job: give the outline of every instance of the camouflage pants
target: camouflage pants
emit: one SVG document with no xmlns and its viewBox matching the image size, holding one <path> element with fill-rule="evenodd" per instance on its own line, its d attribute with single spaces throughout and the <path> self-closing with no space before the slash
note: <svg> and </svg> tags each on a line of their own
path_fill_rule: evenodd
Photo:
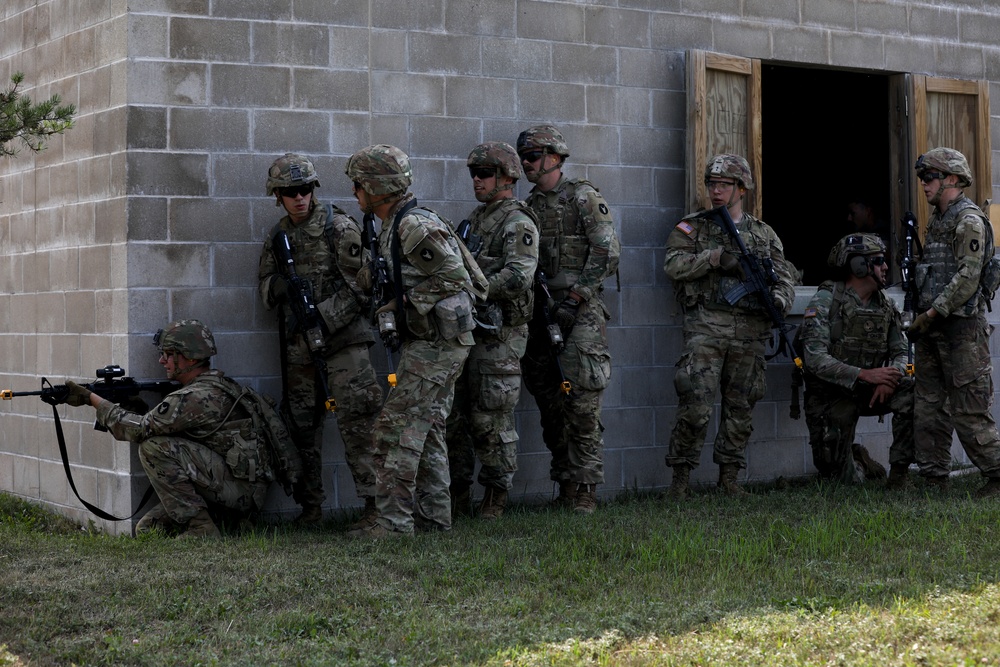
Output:
<svg viewBox="0 0 1000 667">
<path fill-rule="evenodd" d="M 720 426 L 714 442 L 713 461 L 719 465 L 732 464 L 745 467 L 745 449 L 752 431 L 752 410 L 765 391 L 765 375 L 764 342 L 757 340 L 738 340 L 697 333 L 685 332 L 685 348 L 678 362 L 674 382 L 679 401 L 676 420 L 672 433 L 666 461 L 667 466 L 686 465 L 697 468 L 711 418 L 717 390 L 721 390 L 721 405 Z"/>
<path fill-rule="evenodd" d="M 354 479 L 358 495 L 363 498 L 373 497 L 375 492 L 375 474 L 372 458 L 371 429 L 382 402 L 382 391 L 371 363 L 367 344 L 348 345 L 326 357 L 328 386 L 336 402 L 336 419 L 345 447 L 345 457 Z M 325 498 L 322 481 L 322 428 L 326 412 L 319 394 L 315 365 L 289 364 L 288 369 L 288 404 L 291 418 L 290 431 L 302 458 L 303 474 L 293 493 L 294 500 L 301 505 L 322 505 Z"/>
<path fill-rule="evenodd" d="M 821 477 L 836 479 L 848 484 L 861 484 L 864 480 L 864 475 L 856 466 L 852 450 L 856 428 L 861 408 L 852 392 L 835 385 L 817 380 L 807 379 L 807 387 L 804 400 L 806 420 L 809 431 L 813 462 Z M 908 380 L 900 384 L 885 408 L 892 413 L 893 442 L 890 449 L 890 464 L 909 464 L 914 462 L 914 398 L 913 383 Z"/>
<path fill-rule="evenodd" d="M 566 349 L 557 357 L 553 356 L 544 323 L 536 316 L 530 324 L 527 348 L 521 364 L 525 386 L 535 399 L 540 413 L 543 439 L 552 456 L 549 475 L 553 481 L 583 484 L 603 484 L 603 427 L 600 420 L 601 406 L 604 390 L 610 381 L 611 358 L 607 343 L 605 308 L 597 296 L 579 306 L 575 325 L 566 340 Z M 557 359 L 565 377 L 571 384 L 571 391 L 567 394 L 560 389 L 561 380 Z"/>
<path fill-rule="evenodd" d="M 524 354 L 527 341 L 527 324 L 516 327 L 503 327 L 498 336 L 477 333 L 475 346 L 471 350 L 463 372 L 456 384 L 454 404 L 447 421 L 447 439 L 450 474 L 453 486 L 467 488 L 472 485 L 476 455 L 482 463 L 478 480 L 481 485 L 511 489 L 513 473 L 517 470 L 517 451 L 518 439 L 513 412 L 520 394 L 521 378 L 520 359 Z"/>
<path fill-rule="evenodd" d="M 447 530 L 451 527 L 450 477 L 445 436 L 446 421 L 452 405 L 456 380 L 461 373 L 470 348 L 457 342 L 412 340 L 404 344 L 396 371 L 398 385 L 391 390 L 375 423 L 373 437 L 377 478 L 376 497 L 380 524 L 387 529 L 400 532 L 413 532 L 415 517 L 423 528 Z"/>
<path fill-rule="evenodd" d="M 973 318 L 948 317 L 917 341 L 915 351 L 916 382 L 915 395 L 915 452 L 921 475 L 935 477 L 949 474 L 951 467 L 951 446 L 953 428 L 971 461 L 988 477 L 1000 477 L 1000 438 L 991 410 L 993 399 L 992 367 L 989 349 L 989 338 L 992 328 L 981 315 Z"/>
<path fill-rule="evenodd" d="M 138 453 L 142 465 L 167 514 L 177 523 L 184 524 L 211 503 L 242 512 L 251 512 L 261 508 L 269 483 L 262 481 L 252 482 L 234 477 L 223 456 L 205 446 L 187 439 L 168 436 L 154 436 L 139 444 Z"/>
</svg>

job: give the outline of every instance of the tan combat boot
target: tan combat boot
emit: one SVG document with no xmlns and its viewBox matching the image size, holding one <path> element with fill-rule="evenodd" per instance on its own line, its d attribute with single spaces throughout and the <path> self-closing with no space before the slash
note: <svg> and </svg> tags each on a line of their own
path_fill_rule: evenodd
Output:
<svg viewBox="0 0 1000 667">
<path fill-rule="evenodd" d="M 374 497 L 366 497 L 364 507 L 361 515 L 358 520 L 353 523 L 348 527 L 348 531 L 364 529 L 368 528 L 374 525 L 378 517 L 378 512 Z"/>
<path fill-rule="evenodd" d="M 588 514 L 592 514 L 597 507 L 596 484 L 578 484 L 573 503 L 573 511 Z"/>
<path fill-rule="evenodd" d="M 946 493 L 950 487 L 950 477 L 947 475 L 942 475 L 938 476 L 931 476 L 925 477 L 925 486 L 927 490 L 939 493 Z"/>
<path fill-rule="evenodd" d="M 221 533 L 206 509 L 201 509 L 192 519 L 188 521 L 186 528 L 178 537 L 179 539 L 202 538 L 211 538 L 216 539 L 221 538 Z"/>
<path fill-rule="evenodd" d="M 155 529 L 168 533 L 179 528 L 178 524 L 170 518 L 161 502 L 152 507 L 136 524 L 135 529 L 135 534 L 138 535 L 149 532 Z"/>
<path fill-rule="evenodd" d="M 902 463 L 891 463 L 886 488 L 895 490 L 905 488 L 909 483 L 908 473 L 910 465 Z"/>
<path fill-rule="evenodd" d="M 322 522 L 323 518 L 322 507 L 318 505 L 307 504 L 309 505 L 303 505 L 303 511 L 293 522 L 294 524 L 302 526 L 316 525 Z"/>
<path fill-rule="evenodd" d="M 685 464 L 679 464 L 672 467 L 673 475 L 671 485 L 667 493 L 667 499 L 674 501 L 681 501 L 687 498 L 690 492 L 689 482 L 692 466 Z"/>
<path fill-rule="evenodd" d="M 487 486 L 485 489 L 484 497 L 479 508 L 480 519 L 488 521 L 495 520 L 502 516 L 508 499 L 508 492 L 506 488 Z"/>
<path fill-rule="evenodd" d="M 974 493 L 974 498 L 981 499 L 995 497 L 1000 495 L 1000 478 L 991 477 L 993 478 L 988 478 L 984 485 Z"/>
<path fill-rule="evenodd" d="M 559 495 L 553 500 L 553 505 L 557 507 L 573 507 L 575 504 L 575 498 L 578 484 L 568 481 L 559 481 Z"/>
<path fill-rule="evenodd" d="M 750 495 L 738 485 L 737 480 L 738 474 L 740 469 L 738 464 L 721 464 L 720 468 L 718 485 L 719 489 L 730 496 L 739 497 Z"/>
<path fill-rule="evenodd" d="M 855 442 L 852 446 L 852 454 L 854 461 L 860 464 L 864 471 L 864 475 L 866 479 L 877 480 L 882 480 L 886 479 L 886 471 L 883 465 L 873 459 L 870 455 L 866 448 Z"/>
</svg>

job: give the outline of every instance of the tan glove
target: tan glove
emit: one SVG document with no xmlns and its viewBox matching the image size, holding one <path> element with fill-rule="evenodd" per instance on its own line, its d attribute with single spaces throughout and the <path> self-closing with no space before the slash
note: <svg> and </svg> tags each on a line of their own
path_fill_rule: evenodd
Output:
<svg viewBox="0 0 1000 667">
<path fill-rule="evenodd" d="M 356 278 L 356 283 L 365 295 L 371 296 L 373 292 L 373 282 L 372 273 L 369 265 L 365 263 L 358 272 Z"/>
<path fill-rule="evenodd" d="M 65 401 L 69 406 L 78 407 L 91 405 L 91 398 L 92 392 L 85 387 L 78 384 L 71 380 L 66 380 L 65 384 L 68 390 L 68 394 Z"/>
</svg>

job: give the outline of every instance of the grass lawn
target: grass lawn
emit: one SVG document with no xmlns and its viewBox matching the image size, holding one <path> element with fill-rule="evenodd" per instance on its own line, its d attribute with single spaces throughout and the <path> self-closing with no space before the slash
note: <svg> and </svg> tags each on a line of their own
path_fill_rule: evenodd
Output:
<svg viewBox="0 0 1000 667">
<path fill-rule="evenodd" d="M 678 506 L 651 496 L 628 496 L 603 505 L 590 517 L 538 507 L 515 507 L 499 522 L 459 521 L 452 532 L 375 542 L 347 540 L 339 533 L 347 519 L 311 531 L 271 525 L 216 541 L 176 541 L 148 535 L 138 539 L 93 534 L 11 498 L 0 495 L 0 665 L 561 665 L 1000 665 L 1000 499 L 977 501 L 968 496 L 982 480 L 975 475 L 957 479 L 948 495 L 926 494 L 918 487 L 892 494 L 877 486 L 845 489 L 811 482 L 784 489 L 759 488 L 746 500 L 705 492 Z"/>
</svg>

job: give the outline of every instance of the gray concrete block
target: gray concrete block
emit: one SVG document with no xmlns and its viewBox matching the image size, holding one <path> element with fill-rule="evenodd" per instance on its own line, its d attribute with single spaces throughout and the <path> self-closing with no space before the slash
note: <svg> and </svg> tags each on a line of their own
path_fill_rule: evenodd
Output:
<svg viewBox="0 0 1000 667">
<path fill-rule="evenodd" d="M 330 55 L 330 66 L 334 68 L 349 69 L 367 69 L 369 64 L 369 44 L 371 40 L 371 33 L 364 27 L 333 27 L 329 28 L 331 50 Z"/>
<path fill-rule="evenodd" d="M 373 91 L 371 109 L 372 113 L 396 113 L 418 115 L 442 115 L 444 111 L 444 100 L 445 78 L 441 76 L 424 74 L 407 74 L 383 72 L 373 72 L 372 77 Z"/>
<path fill-rule="evenodd" d="M 744 57 L 751 58 L 770 58 L 772 53 L 771 30 L 770 26 L 763 24 L 756 24 L 740 21 L 727 21 L 719 20 L 712 22 L 713 45 L 718 45 L 715 50 L 722 50 L 727 53 L 737 53 Z M 699 47 L 693 45 L 693 48 L 711 48 L 707 46 Z"/>
<path fill-rule="evenodd" d="M 659 248 L 628 247 L 623 244 L 622 253 L 619 269 L 620 278 L 623 285 L 632 286 L 646 285 L 651 286 L 655 284 L 655 275 L 659 271 L 663 252 Z"/>
<path fill-rule="evenodd" d="M 330 116 L 324 112 L 286 111 L 254 111 L 253 145 L 255 149 L 273 153 L 287 152 L 326 153 L 330 151 Z"/>
<path fill-rule="evenodd" d="M 127 159 L 130 179 L 128 186 L 129 194 L 156 195 L 171 195 L 204 196 L 208 194 L 208 156 L 203 154 L 180 154 L 137 152 L 130 152 Z"/>
<path fill-rule="evenodd" d="M 923 72 L 931 71 L 935 68 L 936 56 L 935 43 L 930 40 L 919 40 L 890 36 L 885 36 L 886 70 L 904 72 L 908 71 Z"/>
<path fill-rule="evenodd" d="M 544 2 L 529 0 L 521 0 L 518 5 L 517 37 L 524 39 L 535 39 L 558 42 L 583 43 L 586 38 L 586 16 L 584 7 L 572 6 L 565 3 Z"/>
<path fill-rule="evenodd" d="M 854 30 L 856 23 L 855 0 L 827 0 L 821 3 L 803 3 L 801 11 L 803 25 L 816 25 L 828 29 L 841 28 L 847 30 Z"/>
<path fill-rule="evenodd" d="M 446 107 L 448 116 L 472 117 L 480 119 L 494 117 L 515 118 L 517 109 L 516 82 L 512 79 L 492 79 L 481 77 L 449 77 L 446 86 Z"/>
<path fill-rule="evenodd" d="M 369 3 L 365 0 L 296 0 L 293 7 L 295 21 L 347 26 L 367 26 L 369 22 Z"/>
<path fill-rule="evenodd" d="M 985 65 L 981 49 L 962 45 L 939 42 L 935 44 L 936 60 L 935 70 L 939 76 L 951 76 L 956 78 L 977 79 L 982 78 L 985 74 Z"/>
<path fill-rule="evenodd" d="M 228 57 L 224 60 L 241 62 L 246 61 L 262 64 L 276 64 L 324 67 L 330 65 L 330 35 L 326 26 L 306 24 L 264 23 L 253 23 L 253 45 L 252 56 L 248 58 Z"/>
<path fill-rule="evenodd" d="M 630 204 L 645 205 L 649 204 L 648 197 L 653 185 L 653 172 L 650 168 L 636 167 L 592 167 L 587 170 L 587 178 L 598 187 L 607 200 L 614 215 L 618 215 L 619 207 Z"/>
<path fill-rule="evenodd" d="M 370 30 L 371 39 L 370 56 L 371 68 L 376 71 L 394 71 L 403 72 L 407 70 L 408 64 L 408 48 L 409 36 L 406 32 L 382 30 Z"/>
<path fill-rule="evenodd" d="M 177 150 L 247 150 L 250 145 L 250 114 L 248 110 L 238 109 L 171 108 L 169 112 L 169 139 L 171 148 Z"/>
<path fill-rule="evenodd" d="M 905 35 L 909 33 L 907 3 L 888 3 L 869 0 L 858 1 L 856 8 L 857 30 L 861 32 L 870 32 L 885 35 L 891 34 L 898 35 Z"/>
<path fill-rule="evenodd" d="M 614 85 L 618 82 L 618 65 L 617 50 L 612 47 L 556 43 L 552 45 L 553 80 L 567 82 Z"/>
<path fill-rule="evenodd" d="M 167 58 L 169 47 L 167 41 L 169 30 L 168 25 L 169 17 L 160 15 L 152 15 L 130 12 L 128 20 L 128 44 L 130 52 L 134 57 L 155 58 Z"/>
<path fill-rule="evenodd" d="M 877 35 L 851 35 L 840 32 L 831 32 L 830 37 L 830 44 L 831 60 L 839 65 L 861 67 L 871 69 L 883 69 L 885 64 L 884 43 L 882 37 Z"/>
<path fill-rule="evenodd" d="M 623 368 L 616 368 L 614 372 L 620 374 L 621 384 L 621 405 L 626 406 L 646 405 L 660 408 L 677 405 L 677 397 L 672 380 L 672 375 L 669 368 L 658 368 L 652 365 L 645 367 L 638 366 Z M 651 349 L 648 355 L 649 360 L 653 357 Z M 672 381 L 662 381 L 669 377 Z"/>
<path fill-rule="evenodd" d="M 743 9 L 743 15 L 749 19 L 773 24 L 780 23 L 786 23 L 798 25 L 802 22 L 799 0 L 746 0 Z"/>
<path fill-rule="evenodd" d="M 170 311 L 175 319 L 184 319 L 193 318 L 201 320 L 212 329 L 213 333 L 246 330 L 250 323 L 250 309 L 246 306 L 257 298 L 255 289 L 243 286 L 226 288 L 220 287 L 205 288 L 177 289 L 172 291 L 170 302 Z"/>
<path fill-rule="evenodd" d="M 87 113 L 99 113 L 107 110 L 109 106 L 113 106 L 111 101 L 112 77 L 113 68 L 109 66 L 103 66 L 81 73 L 78 80 L 79 84 L 73 87 L 79 89 L 78 100 L 78 116 Z M 58 92 L 62 100 L 73 101 L 74 97 Z"/>
<path fill-rule="evenodd" d="M 346 111 L 367 111 L 369 103 L 369 80 L 366 72 L 307 69 L 294 69 L 294 84 L 293 107 L 300 108 Z"/>
<path fill-rule="evenodd" d="M 695 48 L 702 49 L 712 49 L 713 21 L 709 17 L 676 13 L 658 13 L 651 16 L 651 47 L 655 49 L 669 49 L 674 50 Z M 741 52 L 726 48 L 725 52 Z"/>
<path fill-rule="evenodd" d="M 127 144 L 129 148 L 148 149 L 162 149 L 167 147 L 167 109 L 162 107 L 129 106 L 127 110 Z"/>
<path fill-rule="evenodd" d="M 273 161 L 289 149 L 281 148 L 270 154 L 215 154 L 212 158 L 211 170 L 212 176 L 212 196 L 221 197 L 250 197 L 256 200 L 263 199 L 265 190 L 264 186 L 268 170 Z"/>
<path fill-rule="evenodd" d="M 62 333 L 66 331 L 65 298 L 63 292 L 46 292 L 35 295 L 37 308 L 34 320 L 36 331 L 40 333 Z"/>
<path fill-rule="evenodd" d="M 172 242 L 200 241 L 220 244 L 226 242 L 248 242 L 252 240 L 249 219 L 249 203 L 244 199 L 202 198 L 175 198 L 170 201 L 168 222 L 169 228 L 169 237 Z"/>
<path fill-rule="evenodd" d="M 119 106 L 105 111 L 101 111 L 94 114 L 93 153 L 87 156 L 95 159 L 103 158 L 108 162 L 110 154 L 126 150 L 128 123 L 127 118 L 130 107 Z M 157 148 L 156 144 L 160 143 L 161 138 L 157 137 L 156 122 L 152 126 L 147 125 L 143 133 L 143 140 L 148 141 L 152 145 L 148 148 Z M 106 189 L 108 176 L 105 176 L 105 187 Z M 153 120 L 147 117 L 146 120 Z"/>
<path fill-rule="evenodd" d="M 227 62 L 251 62 L 250 39 L 251 22 L 243 21 L 181 17 L 172 17 L 169 22 L 170 36 L 170 57 L 179 60 L 223 61 Z"/>
<path fill-rule="evenodd" d="M 482 70 L 480 50 L 480 37 L 470 36 L 414 32 L 409 34 L 408 47 L 408 61 L 410 71 L 415 72 L 478 75 Z"/>
<path fill-rule="evenodd" d="M 349 156 L 359 149 L 370 144 L 369 117 L 366 113 L 338 113 L 331 116 L 332 125 L 331 149 L 334 153 L 344 156 Z M 346 163 L 346 157 L 335 159 L 335 174 L 336 182 L 332 183 L 332 188 L 328 192 L 335 191 L 339 194 L 343 193 L 345 197 L 352 194 L 345 190 L 348 186 L 346 177 L 343 173 L 343 168 Z"/>
<path fill-rule="evenodd" d="M 446 158 L 466 158 L 470 150 L 480 142 L 480 122 L 476 119 L 440 118 L 418 118 L 411 120 L 412 153 L 423 156 L 440 156 Z"/>
<path fill-rule="evenodd" d="M 165 240 L 167 236 L 167 199 L 150 197 L 129 197 L 127 207 L 128 227 L 130 240 Z"/>
<path fill-rule="evenodd" d="M 186 14 L 208 16 L 210 0 L 129 0 L 129 13 L 133 14 L 145 12 L 161 12 L 171 14 Z"/>
<path fill-rule="evenodd" d="M 928 37 L 935 40 L 955 41 L 959 36 L 959 14 L 955 8 L 947 6 L 929 6 L 918 4 L 909 5 L 909 34 L 914 37 Z"/>
<path fill-rule="evenodd" d="M 482 37 L 482 74 L 489 77 L 537 80 L 544 81 L 552 78 L 552 64 L 551 45 L 544 41 L 505 39 Z"/>
<path fill-rule="evenodd" d="M 391 115 L 387 114 L 375 114 L 370 117 L 371 129 L 371 134 L 366 144 L 387 143 L 398 147 L 405 152 L 409 152 L 410 148 L 409 129 L 409 119 L 406 115 L 400 114 Z M 355 150 L 365 147 L 360 145 L 355 148 Z"/>
<path fill-rule="evenodd" d="M 270 0 L 213 0 L 211 10 L 212 16 L 230 18 L 245 18 L 260 21 L 268 20 L 273 21 L 287 21 L 292 18 L 291 9 L 291 3 L 276 3 Z"/>
<path fill-rule="evenodd" d="M 831 38 L 829 31 L 817 27 L 787 26 L 776 26 L 772 28 L 773 40 L 773 57 L 778 59 L 796 62 L 829 63 L 833 61 L 830 44 Z"/>
<path fill-rule="evenodd" d="M 290 103 L 290 85 L 291 71 L 285 67 L 223 64 L 215 64 L 211 66 L 212 80 L 211 103 L 218 106 L 249 107 L 287 107 Z"/>
<path fill-rule="evenodd" d="M 131 104 L 170 105 L 204 105 L 208 100 L 207 79 L 208 65 L 200 63 L 179 63 L 160 61 L 132 61 L 128 66 L 129 100 Z"/>
<path fill-rule="evenodd" d="M 585 41 L 589 44 L 595 44 L 628 47 L 650 47 L 650 12 L 606 7 L 592 7 L 585 8 Z"/>
<path fill-rule="evenodd" d="M 132 287 L 175 287 L 208 285 L 210 277 L 210 248 L 203 244 L 185 244 L 164 243 L 152 245 L 139 245 L 130 250 L 127 261 Z"/>
<path fill-rule="evenodd" d="M 495 37 L 512 37 L 516 34 L 517 0 L 449 0 L 445 7 L 445 31 L 450 34 L 468 34 Z"/>
<path fill-rule="evenodd" d="M 671 478 L 671 469 L 665 466 L 664 458 L 666 453 L 666 446 L 650 446 L 648 447 L 631 447 L 611 452 L 622 462 L 614 467 L 621 470 L 620 489 L 624 491 L 649 491 L 663 489 L 669 485 Z M 606 480 L 610 470 L 610 466 L 606 466 Z"/>
<path fill-rule="evenodd" d="M 678 52 L 643 49 L 622 48 L 618 50 L 619 66 L 619 85 L 654 91 L 662 89 L 684 92 L 685 80 L 683 52 Z"/>
<path fill-rule="evenodd" d="M 683 150 L 685 136 L 683 131 L 672 129 L 629 127 L 620 128 L 621 143 L 621 160 L 626 165 L 665 166 L 669 165 L 666 156 Z"/>
<path fill-rule="evenodd" d="M 262 244 L 250 243 L 223 244 L 216 247 L 214 251 L 214 258 L 212 284 L 218 286 L 228 287 L 252 285 L 256 289 L 257 281 L 257 269 L 261 252 Z M 254 299 L 258 300 L 255 292 Z"/>
<path fill-rule="evenodd" d="M 536 124 L 535 119 L 539 122 L 561 123 L 574 122 L 582 123 L 586 121 L 585 86 L 576 84 L 543 82 L 518 81 L 518 95 L 519 117 L 525 119 L 525 127 Z"/>
<path fill-rule="evenodd" d="M 81 267 L 78 246 L 68 248 L 58 248 L 46 253 L 49 266 L 49 282 L 52 289 L 64 291 L 69 290 L 75 290 L 79 288 Z"/>
<path fill-rule="evenodd" d="M 371 0 L 371 26 L 377 28 L 389 28 L 413 31 L 432 30 L 439 31 L 444 29 L 444 0 L 425 0 L 421 2 L 409 2 L 401 3 L 396 0 Z"/>
</svg>

